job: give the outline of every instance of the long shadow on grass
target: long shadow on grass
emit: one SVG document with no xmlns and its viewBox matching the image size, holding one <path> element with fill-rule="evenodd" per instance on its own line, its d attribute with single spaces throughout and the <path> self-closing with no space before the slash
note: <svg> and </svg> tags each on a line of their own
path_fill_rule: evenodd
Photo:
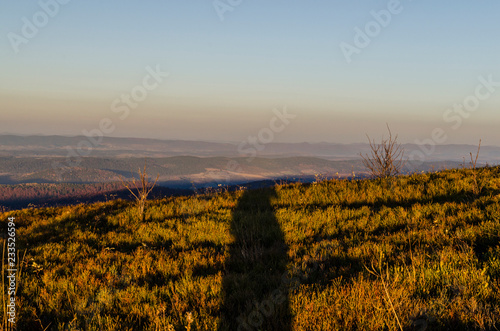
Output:
<svg viewBox="0 0 500 331">
<path fill-rule="evenodd" d="M 224 301 L 222 306 L 220 331 L 232 330 L 277 330 L 286 331 L 291 330 L 291 323 L 286 276 L 287 256 L 288 247 L 285 243 L 284 235 L 276 218 L 270 201 L 276 194 L 273 188 L 246 191 L 240 199 L 232 217 L 231 231 L 235 240 L 230 246 L 230 256 L 225 266 L 225 274 L 223 282 L 223 289 Z"/>
</svg>

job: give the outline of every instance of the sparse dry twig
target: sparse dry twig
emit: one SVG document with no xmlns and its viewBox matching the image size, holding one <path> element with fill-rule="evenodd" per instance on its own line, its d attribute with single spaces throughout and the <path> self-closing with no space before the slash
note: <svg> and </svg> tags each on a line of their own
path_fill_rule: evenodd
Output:
<svg viewBox="0 0 500 331">
<path fill-rule="evenodd" d="M 472 152 L 470 153 L 471 163 L 470 169 L 472 170 L 473 187 L 473 191 L 474 195 L 479 195 L 484 187 L 484 183 L 481 177 L 479 176 L 477 166 L 477 162 L 479 155 L 481 144 L 481 140 L 480 138 L 478 148 L 475 159 L 474 160 Z"/>
</svg>

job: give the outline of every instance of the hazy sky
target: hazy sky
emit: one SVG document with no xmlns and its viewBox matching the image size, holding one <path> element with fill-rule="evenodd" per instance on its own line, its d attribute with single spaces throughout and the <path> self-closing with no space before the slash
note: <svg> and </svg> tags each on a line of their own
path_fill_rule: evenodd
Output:
<svg viewBox="0 0 500 331">
<path fill-rule="evenodd" d="M 432 139 L 432 131 L 439 127 L 446 138 L 437 139 L 445 143 L 475 143 L 482 137 L 484 144 L 500 145 L 500 67 L 499 20 L 500 5 L 499 1 L 445 0 L 360 1 L 320 0 L 223 0 L 115 1 L 42 0 L 38 1 L 1 1 L 0 10 L 0 133 L 80 135 L 83 130 L 96 130 L 105 118 L 106 135 L 179 139 L 197 139 L 239 142 L 268 128 L 274 129 L 274 141 L 307 142 L 364 142 L 366 133 L 378 138 L 382 135 L 387 121 L 403 142 Z M 284 109 L 297 116 L 283 126 L 281 120 L 269 122 Z"/>
</svg>

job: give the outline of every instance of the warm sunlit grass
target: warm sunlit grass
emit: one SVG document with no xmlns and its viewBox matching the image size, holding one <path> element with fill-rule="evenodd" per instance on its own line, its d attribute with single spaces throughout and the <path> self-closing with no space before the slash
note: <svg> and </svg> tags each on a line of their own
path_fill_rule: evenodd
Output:
<svg viewBox="0 0 500 331">
<path fill-rule="evenodd" d="M 279 283 L 276 288 L 285 296 L 290 310 L 276 309 L 269 318 L 275 324 L 261 323 L 264 331 L 265 325 L 288 324 L 295 330 L 377 330 L 412 329 L 445 330 L 489 329 L 500 326 L 500 244 L 500 167 L 481 169 L 481 176 L 488 179 L 480 195 L 474 195 L 470 170 L 455 170 L 399 177 L 388 180 L 334 180 L 305 185 L 300 184 L 284 185 L 260 191 L 261 197 L 269 197 L 268 207 L 246 206 L 242 209 L 239 202 L 246 193 L 242 191 L 201 196 L 173 198 L 149 202 L 144 223 L 138 222 L 135 205 L 121 200 L 88 205 L 15 211 L 2 214 L 2 220 L 15 215 L 17 224 L 17 249 L 27 250 L 24 269 L 17 296 L 19 328 L 23 330 L 138 330 L 230 330 L 231 322 L 224 320 L 223 304 L 236 299 L 237 292 L 225 293 L 225 284 L 236 277 L 227 264 L 235 250 L 241 248 L 243 256 L 255 256 L 258 262 L 260 240 L 250 240 L 251 246 L 239 246 L 231 228 L 235 216 L 254 218 L 258 227 L 266 227 L 258 218 L 269 212 L 274 215 L 287 248 L 286 267 L 289 281 Z M 229 312 L 246 316 L 256 309 L 250 302 L 246 310 Z"/>
</svg>

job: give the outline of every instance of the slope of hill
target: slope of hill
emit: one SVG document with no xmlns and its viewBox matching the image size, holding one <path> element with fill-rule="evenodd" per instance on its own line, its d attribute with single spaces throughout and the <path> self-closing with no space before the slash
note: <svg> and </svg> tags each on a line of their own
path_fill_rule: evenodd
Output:
<svg viewBox="0 0 500 331">
<path fill-rule="evenodd" d="M 16 244 L 21 257 L 17 305 L 18 328 L 25 330 L 62 329 L 107 330 L 445 330 L 499 329 L 500 322 L 500 167 L 478 169 L 480 193 L 475 195 L 473 176 L 471 170 L 455 170 L 398 177 L 390 180 L 335 180 L 304 184 L 279 185 L 271 188 L 156 200 L 148 203 L 145 223 L 138 222 L 135 207 L 129 202 L 118 200 L 102 203 L 56 208 L 28 209 L 3 213 L 0 218 L 16 217 Z"/>
</svg>

